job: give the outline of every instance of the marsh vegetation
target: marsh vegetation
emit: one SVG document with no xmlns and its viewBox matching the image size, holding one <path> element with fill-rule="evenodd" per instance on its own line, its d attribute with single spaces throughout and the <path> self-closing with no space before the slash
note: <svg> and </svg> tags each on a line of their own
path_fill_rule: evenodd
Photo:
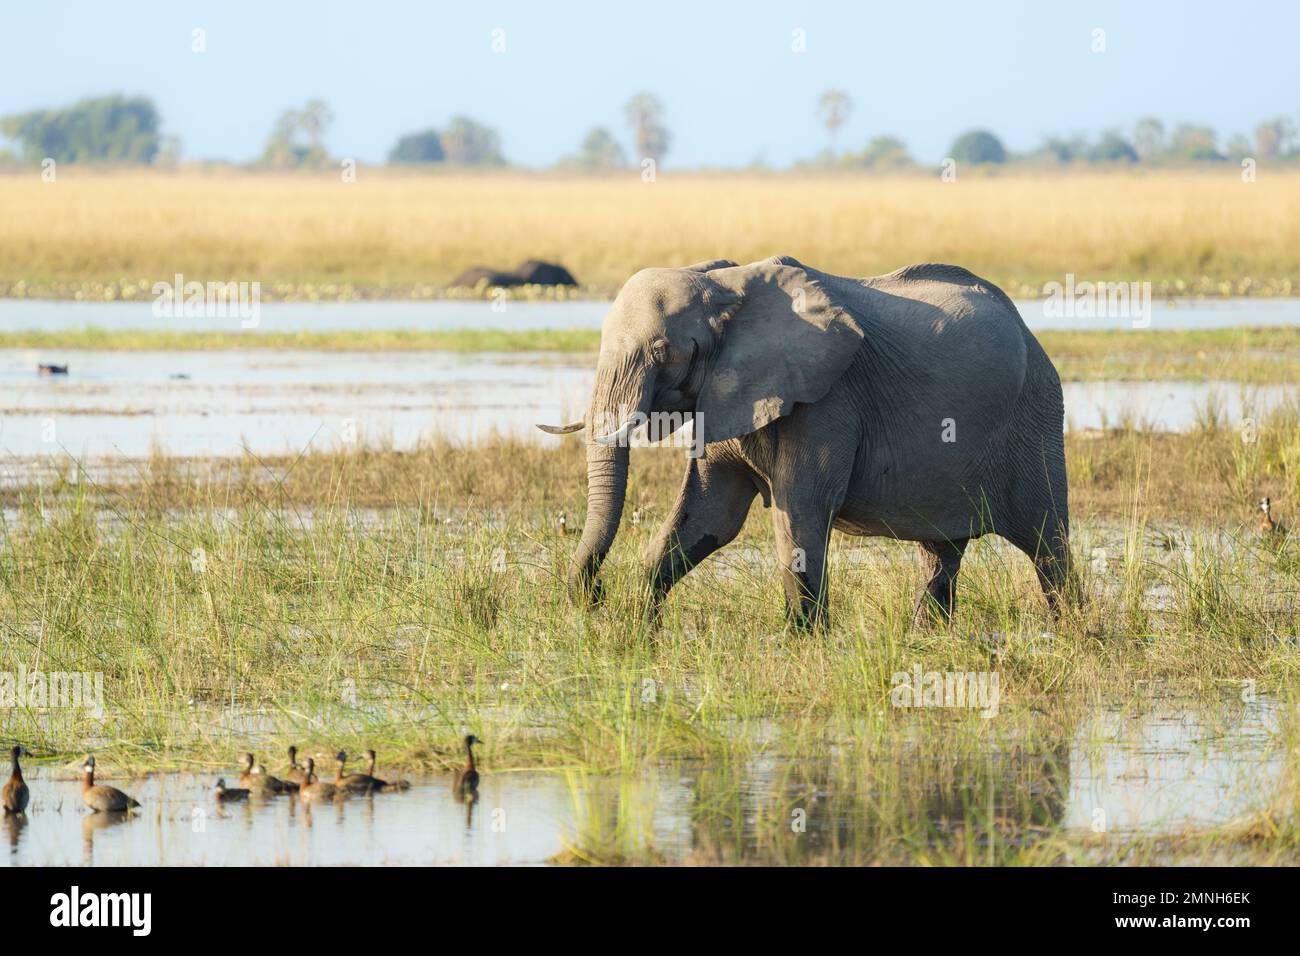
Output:
<svg viewBox="0 0 1300 956">
<path fill-rule="evenodd" d="M 1289 406 L 1259 420 L 1252 442 L 1208 408 L 1198 429 L 1178 435 L 1127 424 L 1068 438 L 1076 553 L 1089 602 L 1057 623 L 1046 616 L 1030 564 L 995 537 L 972 546 L 961 582 L 959 620 L 951 629 L 913 630 L 908 621 L 922 572 L 910 545 L 837 536 L 833 548 L 834 620 L 812 635 L 787 629 L 773 575 L 768 514 L 756 510 L 742 537 L 674 590 L 661 629 L 648 630 L 639 614 L 639 560 L 680 475 L 679 451 L 634 453 L 629 495 L 645 518 L 624 528 L 607 567 L 607 604 L 590 616 L 569 605 L 562 586 L 573 539 L 555 531 L 558 510 L 582 524 L 582 446 L 573 440 L 554 448 L 496 438 L 465 446 L 433 441 L 414 452 L 354 449 L 280 459 L 180 460 L 157 456 L 115 482 L 57 479 L 7 485 L 0 555 L 0 670 L 103 672 L 103 717 L 71 709 L 5 708 L 3 732 L 61 767 L 92 745 L 118 768 L 219 770 L 244 748 L 277 753 L 291 740 L 324 749 L 380 747 L 389 766 L 420 774 L 450 771 L 466 727 L 483 736 L 486 775 L 531 771 L 556 774 L 572 792 L 572 833 L 560 858 L 577 862 L 1062 862 L 1214 859 L 1295 860 L 1296 830 L 1300 550 L 1289 536 L 1261 537 L 1252 501 L 1269 493 L 1281 518 L 1300 492 L 1298 410 Z M 1171 708 L 1211 738 L 1249 717 L 1256 728 L 1249 761 L 1214 763 L 1224 787 L 1190 792 L 1193 810 L 1094 831 L 1088 801 L 1116 812 L 1112 797 L 1076 792 L 1096 720 L 1138 721 Z M 896 706 L 897 674 L 927 672 L 999 675 L 996 714 L 968 708 Z M 655 823 L 657 792 L 646 780 L 695 780 L 677 815 L 695 828 L 686 850 Z M 801 809 L 813 839 L 790 826 Z"/>
</svg>

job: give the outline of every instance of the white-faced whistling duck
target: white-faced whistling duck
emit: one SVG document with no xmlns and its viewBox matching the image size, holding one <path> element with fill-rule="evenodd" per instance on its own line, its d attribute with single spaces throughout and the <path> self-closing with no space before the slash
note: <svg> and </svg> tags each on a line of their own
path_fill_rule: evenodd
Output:
<svg viewBox="0 0 1300 956">
<path fill-rule="evenodd" d="M 218 779 L 214 787 L 214 796 L 217 801 L 222 802 L 233 802 L 247 799 L 250 793 L 250 789 L 241 789 L 227 788 L 224 779 Z"/>
<path fill-rule="evenodd" d="M 299 785 L 299 796 L 304 803 L 325 801 L 333 799 L 340 794 L 334 784 L 327 782 L 320 782 L 315 779 L 313 758 L 307 758 L 302 769 L 305 776 L 304 782 Z"/>
<path fill-rule="evenodd" d="M 638 526 L 643 522 L 644 515 L 642 511 L 639 507 L 635 507 L 632 512 L 630 521 L 634 526 Z"/>
<path fill-rule="evenodd" d="M 243 756 L 243 770 L 239 779 L 240 786 L 261 794 L 276 794 L 290 792 L 297 792 L 298 784 L 287 782 L 268 774 L 264 766 L 255 764 L 255 756 L 246 752 Z"/>
<path fill-rule="evenodd" d="M 30 798 L 30 792 L 22 776 L 19 760 L 21 756 L 30 756 L 30 752 L 20 746 L 16 745 L 11 748 L 12 766 L 12 772 L 9 780 L 3 788 L 3 810 L 5 814 L 24 814 Z"/>
<path fill-rule="evenodd" d="M 338 789 L 353 792 L 367 793 L 382 789 L 383 783 L 370 775 L 357 773 L 346 774 L 345 769 L 347 758 L 346 752 L 340 751 L 336 756 L 338 767 L 334 784 Z"/>
<path fill-rule="evenodd" d="M 567 515 L 565 511 L 560 511 L 556 520 L 556 529 L 560 535 L 567 535 L 569 531 Z"/>
<path fill-rule="evenodd" d="M 402 779 L 393 781 L 376 781 L 384 788 L 390 790 L 405 790 L 410 788 L 410 781 Z M 365 752 L 367 760 L 367 775 L 373 778 L 376 765 L 376 753 L 373 749 L 369 749 Z"/>
<path fill-rule="evenodd" d="M 479 777 L 472 748 L 474 744 L 482 743 L 473 734 L 465 736 L 466 761 L 465 765 L 456 771 L 453 781 L 453 792 L 458 800 L 476 800 Z"/>
<path fill-rule="evenodd" d="M 94 756 L 88 756 L 82 767 L 82 798 L 86 806 L 97 812 L 116 812 L 127 811 L 142 804 L 120 790 L 110 786 L 96 786 L 94 782 L 95 760 Z"/>
<path fill-rule="evenodd" d="M 306 771 L 297 764 L 297 750 L 296 746 L 288 747 L 289 765 L 284 778 L 289 782 L 300 786 L 306 782 Z"/>
<path fill-rule="evenodd" d="M 1271 514 L 1271 499 L 1265 496 L 1257 504 L 1263 515 L 1258 528 L 1262 534 L 1269 536 L 1280 536 L 1286 534 L 1286 529 L 1284 525 L 1274 520 Z"/>
</svg>

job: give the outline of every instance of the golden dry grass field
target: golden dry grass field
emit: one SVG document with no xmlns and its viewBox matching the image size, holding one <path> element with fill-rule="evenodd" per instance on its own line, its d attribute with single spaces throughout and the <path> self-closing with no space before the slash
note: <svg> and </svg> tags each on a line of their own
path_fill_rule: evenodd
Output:
<svg viewBox="0 0 1300 956">
<path fill-rule="evenodd" d="M 1243 183 L 1235 166 L 1215 170 L 961 176 L 951 184 L 927 174 L 886 178 L 861 175 L 662 174 L 655 183 L 643 183 L 635 173 L 605 179 L 515 172 L 479 175 L 406 173 L 361 167 L 356 183 L 344 183 L 338 174 L 280 175 L 228 171 L 94 171 L 64 166 L 52 184 L 30 174 L 0 176 L 0 295 L 113 297 L 178 273 L 203 281 L 261 281 L 264 297 L 432 296 L 471 264 L 511 266 L 527 256 L 561 261 L 592 292 L 609 295 L 637 268 L 727 256 L 742 261 L 788 253 L 829 272 L 866 276 L 924 260 L 963 264 L 1019 296 L 1037 295 L 1044 283 L 1071 272 L 1083 280 L 1152 280 L 1156 294 L 1291 294 L 1300 289 L 1300 173 L 1262 172 L 1257 182 Z"/>
</svg>

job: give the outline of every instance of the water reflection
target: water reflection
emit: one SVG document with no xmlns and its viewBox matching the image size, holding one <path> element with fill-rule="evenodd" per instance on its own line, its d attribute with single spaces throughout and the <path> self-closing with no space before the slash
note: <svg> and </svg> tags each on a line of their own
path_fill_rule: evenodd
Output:
<svg viewBox="0 0 1300 956">
<path fill-rule="evenodd" d="M 595 777 L 572 772 L 486 773 L 476 800 L 456 801 L 450 773 L 413 778 L 408 791 L 362 795 L 312 806 L 286 794 L 224 805 L 210 798 L 210 776 L 159 773 L 127 785 L 145 805 L 133 814 L 90 814 L 81 810 L 76 781 L 44 767 L 29 768 L 33 802 L 27 818 L 6 818 L 7 864 L 181 865 L 280 864 L 538 864 L 550 862 L 738 863 L 1006 862 L 1043 841 L 1072 841 L 1082 847 L 1098 833 L 1154 837 L 1228 823 L 1271 805 L 1283 774 L 1278 708 L 1264 699 L 1203 710 L 1170 701 L 1146 705 L 1140 711 L 1104 708 L 973 747 L 966 737 L 900 718 L 870 744 L 848 739 L 817 760 L 791 760 L 763 753 L 734 766 L 668 765 L 634 777 Z"/>
</svg>

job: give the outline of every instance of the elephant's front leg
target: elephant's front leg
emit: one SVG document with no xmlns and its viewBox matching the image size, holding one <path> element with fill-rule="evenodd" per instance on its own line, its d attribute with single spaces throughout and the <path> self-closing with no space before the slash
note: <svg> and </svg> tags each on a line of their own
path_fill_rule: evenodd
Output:
<svg viewBox="0 0 1300 956">
<path fill-rule="evenodd" d="M 832 520 L 830 515 L 807 510 L 783 510 L 779 506 L 774 509 L 773 521 L 776 538 L 777 557 L 780 567 L 785 597 L 786 618 L 800 628 L 811 628 L 825 622 L 828 606 L 827 554 Z"/>
<path fill-rule="evenodd" d="M 839 454 L 829 454 L 826 449 L 811 450 L 806 436 L 807 428 L 797 433 L 788 427 L 776 452 L 772 477 L 773 519 L 777 552 L 785 594 L 786 617 L 799 627 L 808 628 L 825 623 L 828 607 L 827 557 L 830 533 L 847 491 L 854 459 L 850 449 L 839 448 Z"/>
<path fill-rule="evenodd" d="M 748 467 L 740 463 L 706 456 L 698 459 L 690 459 L 684 481 L 673 509 L 661 528 L 648 553 L 649 617 L 657 620 L 662 603 L 670 589 L 693 567 L 735 538 L 743 526 L 757 489 Z"/>
</svg>

